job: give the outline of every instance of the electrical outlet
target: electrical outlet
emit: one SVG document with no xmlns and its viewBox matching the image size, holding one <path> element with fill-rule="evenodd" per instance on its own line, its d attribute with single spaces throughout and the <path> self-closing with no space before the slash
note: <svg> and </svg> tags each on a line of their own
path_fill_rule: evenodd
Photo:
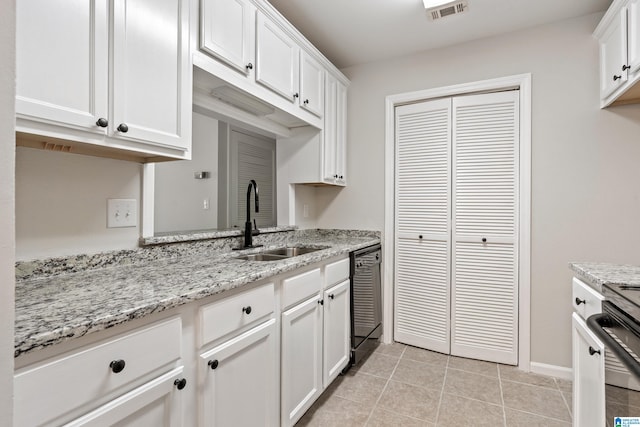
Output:
<svg viewBox="0 0 640 427">
<path fill-rule="evenodd" d="M 137 227 L 137 201 L 134 199 L 107 199 L 107 228 L 132 227 Z"/>
</svg>

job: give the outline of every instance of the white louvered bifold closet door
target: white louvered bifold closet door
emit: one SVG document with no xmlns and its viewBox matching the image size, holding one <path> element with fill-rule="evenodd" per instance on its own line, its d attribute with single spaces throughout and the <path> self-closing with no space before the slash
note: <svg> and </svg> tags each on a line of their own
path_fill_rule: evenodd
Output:
<svg viewBox="0 0 640 427">
<path fill-rule="evenodd" d="M 449 318 L 450 265 L 449 261 L 450 235 L 449 231 L 451 126 L 451 99 L 445 99 L 404 106 L 396 108 L 396 217 L 395 318 L 394 340 L 446 353 L 449 353 Z"/>
<path fill-rule="evenodd" d="M 518 300 L 517 246 L 519 135 L 518 91 L 453 97 L 452 237 L 451 318 L 451 354 L 509 364 L 517 364 Z"/>
</svg>

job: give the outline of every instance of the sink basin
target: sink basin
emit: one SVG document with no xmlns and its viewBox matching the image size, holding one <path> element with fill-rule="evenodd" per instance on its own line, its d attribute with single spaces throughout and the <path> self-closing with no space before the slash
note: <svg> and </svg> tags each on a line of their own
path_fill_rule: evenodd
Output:
<svg viewBox="0 0 640 427">
<path fill-rule="evenodd" d="M 266 251 L 262 252 L 265 254 L 280 255 L 278 256 L 292 257 L 301 255 L 321 250 L 321 248 L 305 247 L 285 247 Z"/>
<path fill-rule="evenodd" d="M 324 249 L 325 248 L 302 247 L 283 247 L 264 251 L 260 253 L 244 255 L 236 257 L 238 259 L 253 261 L 277 261 L 313 252 Z"/>
<path fill-rule="evenodd" d="M 288 258 L 287 256 L 270 254 L 268 253 L 260 253 L 256 254 L 252 254 L 235 257 L 238 259 L 241 259 L 251 261 L 275 261 L 282 260 Z"/>
</svg>

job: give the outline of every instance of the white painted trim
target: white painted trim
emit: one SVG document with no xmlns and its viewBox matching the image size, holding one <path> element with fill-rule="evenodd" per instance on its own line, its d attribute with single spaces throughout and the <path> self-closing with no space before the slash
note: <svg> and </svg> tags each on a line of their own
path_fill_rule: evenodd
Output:
<svg viewBox="0 0 640 427">
<path fill-rule="evenodd" d="M 572 368 L 546 364 L 537 362 L 530 362 L 530 372 L 536 374 L 549 376 L 571 381 L 573 380 L 573 372 Z"/>
<path fill-rule="evenodd" d="M 142 209 L 141 220 L 142 220 L 141 233 L 142 238 L 152 237 L 154 234 L 154 214 L 155 192 L 155 163 L 148 163 L 143 164 L 141 205 Z"/>
<path fill-rule="evenodd" d="M 519 326 L 518 353 L 518 367 L 525 371 L 531 370 L 530 351 L 530 310 L 531 290 L 530 279 L 531 239 L 530 235 L 531 219 L 531 74 L 521 74 L 487 80 L 405 93 L 386 96 L 385 102 L 385 226 L 382 238 L 384 254 L 383 261 L 383 323 L 387 332 L 384 336 L 384 343 L 393 342 L 393 332 L 394 248 L 395 235 L 394 226 L 394 216 L 395 196 L 394 192 L 395 168 L 395 138 L 394 134 L 395 106 L 418 102 L 435 98 L 475 93 L 513 89 L 520 88 L 520 181 L 519 210 Z"/>
</svg>

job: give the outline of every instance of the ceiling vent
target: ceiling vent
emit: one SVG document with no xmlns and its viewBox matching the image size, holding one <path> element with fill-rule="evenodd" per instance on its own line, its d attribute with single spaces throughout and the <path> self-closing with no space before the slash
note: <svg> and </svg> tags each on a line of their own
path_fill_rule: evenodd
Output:
<svg viewBox="0 0 640 427">
<path fill-rule="evenodd" d="M 437 7 L 431 8 L 426 8 L 430 20 L 437 20 L 444 17 L 457 14 L 464 12 L 468 9 L 468 2 L 465 0 L 460 0 L 452 2 Z"/>
</svg>

